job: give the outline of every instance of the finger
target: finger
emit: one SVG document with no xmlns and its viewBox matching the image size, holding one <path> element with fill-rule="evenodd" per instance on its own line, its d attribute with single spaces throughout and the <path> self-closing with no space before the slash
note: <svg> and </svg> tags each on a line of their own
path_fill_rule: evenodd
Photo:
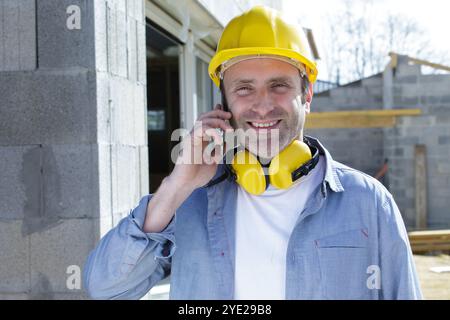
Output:
<svg viewBox="0 0 450 320">
<path fill-rule="evenodd" d="M 203 126 L 207 126 L 215 128 L 219 128 L 225 131 L 229 131 L 233 130 L 233 129 L 230 124 L 221 119 L 215 118 L 206 118 L 208 119 L 204 119 L 201 121 Z"/>
<path fill-rule="evenodd" d="M 229 120 L 232 116 L 232 115 L 230 112 L 224 111 L 220 109 L 216 109 L 202 114 L 198 119 L 198 120 L 202 120 L 208 118 L 220 118 L 225 120 Z"/>
<path fill-rule="evenodd" d="M 192 134 L 194 145 L 198 146 L 199 145 L 203 144 L 203 142 L 213 140 L 215 144 L 219 144 L 220 146 L 223 142 L 223 138 L 222 135 L 218 132 L 216 128 L 203 124 L 201 125 L 197 125 L 194 130 Z"/>
<path fill-rule="evenodd" d="M 209 127 L 205 131 L 205 135 L 213 138 L 215 144 L 218 145 L 222 145 L 223 143 L 223 137 L 217 131 L 217 129 Z"/>
</svg>

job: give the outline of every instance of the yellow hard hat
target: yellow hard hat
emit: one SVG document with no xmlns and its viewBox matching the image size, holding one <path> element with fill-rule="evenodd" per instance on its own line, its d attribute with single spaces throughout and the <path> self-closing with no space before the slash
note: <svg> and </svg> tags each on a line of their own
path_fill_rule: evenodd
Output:
<svg viewBox="0 0 450 320">
<path fill-rule="evenodd" d="M 256 6 L 231 20 L 225 28 L 219 41 L 216 53 L 210 62 L 208 70 L 210 76 L 213 81 L 218 87 L 220 86 L 221 66 L 232 59 L 244 56 L 276 56 L 289 59 L 295 63 L 304 65 L 310 83 L 314 83 L 317 77 L 317 70 L 316 63 L 312 60 L 309 45 L 303 30 L 283 20 L 280 13 L 273 9 L 263 6 Z"/>
</svg>

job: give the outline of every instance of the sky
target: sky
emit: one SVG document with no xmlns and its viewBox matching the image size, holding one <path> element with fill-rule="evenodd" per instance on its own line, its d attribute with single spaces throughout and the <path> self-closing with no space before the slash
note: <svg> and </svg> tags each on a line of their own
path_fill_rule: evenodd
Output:
<svg viewBox="0 0 450 320">
<path fill-rule="evenodd" d="M 374 9 L 373 16 L 381 20 L 383 16 L 389 13 L 396 14 L 398 13 L 415 19 L 418 23 L 429 35 L 431 44 L 437 49 L 446 53 L 445 61 L 450 61 L 450 1 L 440 0 L 371 0 Z M 342 4 L 342 0 L 283 0 L 284 13 L 294 18 L 298 19 L 303 26 L 312 29 L 320 50 L 321 50 L 325 25 L 326 17 L 341 8 Z M 355 10 L 357 10 L 358 4 L 366 0 L 354 0 L 350 3 L 355 4 Z M 326 77 L 323 73 L 321 74 Z"/>
</svg>

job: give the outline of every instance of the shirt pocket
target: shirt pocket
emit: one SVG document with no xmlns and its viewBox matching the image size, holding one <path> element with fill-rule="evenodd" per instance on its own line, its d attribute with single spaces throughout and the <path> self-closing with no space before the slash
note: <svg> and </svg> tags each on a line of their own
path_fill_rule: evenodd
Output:
<svg viewBox="0 0 450 320">
<path fill-rule="evenodd" d="M 342 232 L 321 238 L 315 241 L 319 259 L 319 265 L 322 282 L 322 287 L 325 298 L 330 299 L 367 299 L 369 296 L 369 290 L 367 286 L 367 270 L 369 258 L 368 251 L 368 238 L 366 229 L 362 228 Z"/>
</svg>

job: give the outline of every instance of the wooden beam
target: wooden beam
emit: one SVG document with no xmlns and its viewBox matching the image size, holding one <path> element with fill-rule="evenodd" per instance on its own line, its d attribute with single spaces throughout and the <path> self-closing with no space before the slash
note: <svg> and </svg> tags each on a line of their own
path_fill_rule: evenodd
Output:
<svg viewBox="0 0 450 320">
<path fill-rule="evenodd" d="M 321 128 L 364 128 L 387 127 L 393 127 L 396 123 L 396 117 L 401 116 L 416 116 L 421 114 L 421 109 L 384 109 L 382 110 L 350 110 L 330 112 L 312 112 L 307 115 L 305 127 L 310 129 Z"/>
<path fill-rule="evenodd" d="M 416 231 L 408 232 L 409 241 L 413 252 L 416 253 L 422 253 L 430 251 L 450 251 L 450 230 L 432 230 Z"/>
<path fill-rule="evenodd" d="M 428 66 L 435 69 L 438 69 L 450 72 L 450 66 L 443 65 L 441 64 L 435 63 L 425 60 L 415 58 L 411 57 L 408 56 L 408 61 L 409 61 L 415 64 Z M 397 67 L 398 61 L 398 54 L 394 52 L 390 52 L 389 55 L 391 58 L 390 66 L 393 67 Z"/>
<path fill-rule="evenodd" d="M 416 145 L 415 148 L 415 196 L 416 218 L 416 228 L 421 229 L 425 229 L 427 226 L 427 182 L 426 159 L 426 145 Z"/>
<path fill-rule="evenodd" d="M 338 117 L 320 118 L 322 117 L 314 118 L 307 118 L 305 127 L 308 129 L 323 128 L 365 128 L 388 127 L 393 127 L 395 124 L 395 117 L 391 116 L 377 117 L 351 116 L 353 117 Z"/>
</svg>

